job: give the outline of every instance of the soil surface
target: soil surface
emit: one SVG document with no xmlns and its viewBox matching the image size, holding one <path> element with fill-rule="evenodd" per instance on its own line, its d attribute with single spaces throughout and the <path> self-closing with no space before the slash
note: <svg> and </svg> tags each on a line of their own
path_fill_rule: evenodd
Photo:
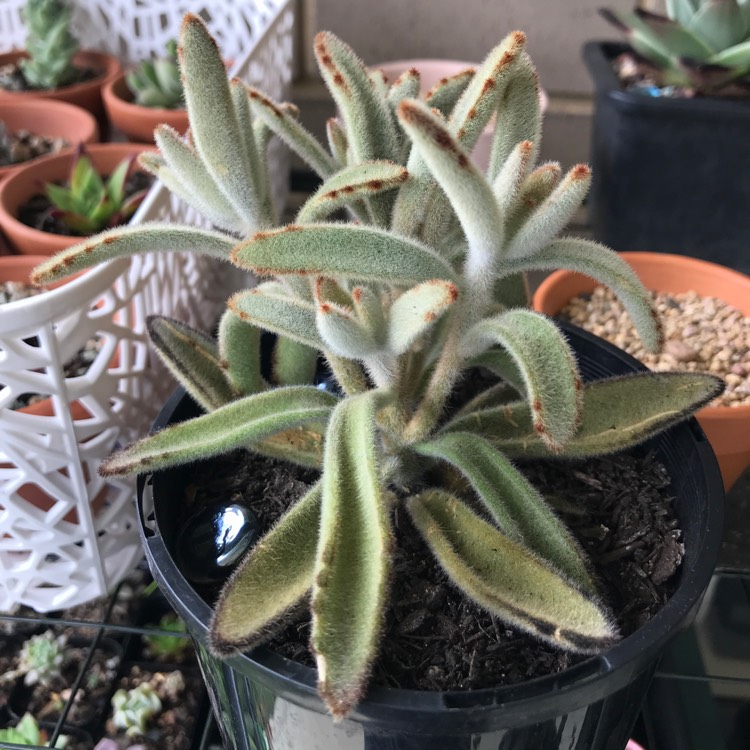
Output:
<svg viewBox="0 0 750 750">
<path fill-rule="evenodd" d="M 8 132 L 4 122 L 0 121 L 0 167 L 21 163 L 45 154 L 54 153 L 70 145 L 65 139 L 59 137 L 54 138 L 41 134 L 36 134 L 25 129 Z"/>
<path fill-rule="evenodd" d="M 20 67 L 16 62 L 0 66 L 0 88 L 9 91 L 21 91 L 19 92 L 38 90 L 31 86 L 26 79 Z M 61 88 L 87 82 L 96 78 L 102 74 L 102 71 L 94 68 L 86 67 L 88 68 L 76 68 L 74 77 Z"/>
<path fill-rule="evenodd" d="M 562 652 L 505 625 L 469 601 L 449 582 L 402 508 L 392 516 L 397 539 L 393 581 L 381 650 L 373 671 L 373 683 L 404 688 L 434 690 L 462 690 L 516 683 L 559 671 L 586 658 Z M 630 454 L 578 463 L 530 463 L 521 469 L 553 505 L 589 555 L 601 581 L 603 599 L 614 613 L 624 636 L 632 632 L 656 613 L 674 591 L 676 573 L 683 555 L 680 529 L 673 512 L 666 471 L 650 454 Z M 194 467 L 193 484 L 188 492 L 189 514 L 217 502 L 243 502 L 253 509 L 263 531 L 316 480 L 316 473 L 239 451 Z M 315 666 L 309 652 L 309 622 L 306 610 L 301 620 L 290 625 L 268 643 L 270 649 L 308 666 Z M 218 587 L 195 586 L 211 605 L 218 595 Z"/>
</svg>

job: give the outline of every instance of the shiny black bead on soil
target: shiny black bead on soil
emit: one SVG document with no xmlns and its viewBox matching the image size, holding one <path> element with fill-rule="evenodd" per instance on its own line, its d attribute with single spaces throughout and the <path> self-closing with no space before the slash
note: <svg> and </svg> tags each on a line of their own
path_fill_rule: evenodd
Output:
<svg viewBox="0 0 750 750">
<path fill-rule="evenodd" d="M 259 537 L 259 525 L 254 515 L 248 508 L 236 503 L 214 505 L 198 512 L 187 520 L 177 537 L 176 548 L 177 562 L 185 577 L 196 583 L 209 583 L 223 581 Z"/>
</svg>

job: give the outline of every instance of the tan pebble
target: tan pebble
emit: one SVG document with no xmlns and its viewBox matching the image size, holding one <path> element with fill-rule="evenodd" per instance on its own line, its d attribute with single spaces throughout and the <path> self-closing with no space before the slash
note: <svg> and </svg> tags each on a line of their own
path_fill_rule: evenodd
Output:
<svg viewBox="0 0 750 750">
<path fill-rule="evenodd" d="M 679 362 L 687 362 L 697 360 L 697 353 L 690 346 L 679 340 L 673 339 L 666 342 L 664 349 L 665 353 L 669 355 Z"/>
<path fill-rule="evenodd" d="M 745 376 L 747 373 L 745 366 L 741 364 L 735 364 L 731 367 L 731 371 L 734 375 L 741 376 Z"/>
</svg>

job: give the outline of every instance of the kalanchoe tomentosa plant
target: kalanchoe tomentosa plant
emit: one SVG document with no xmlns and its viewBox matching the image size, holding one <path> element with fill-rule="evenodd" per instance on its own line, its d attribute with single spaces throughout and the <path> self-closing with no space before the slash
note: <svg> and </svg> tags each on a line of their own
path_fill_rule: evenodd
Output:
<svg viewBox="0 0 750 750">
<path fill-rule="evenodd" d="M 72 60 L 80 45 L 69 29 L 72 12 L 72 7 L 64 0 L 27 0 L 24 11 L 24 17 L 28 32 L 25 47 L 29 57 L 19 63 L 27 83 L 33 88 L 44 89 L 53 89 L 70 83 L 74 77 L 76 72 Z"/>
<path fill-rule="evenodd" d="M 688 86 L 702 93 L 709 93 L 750 73 L 750 2 L 746 0 L 666 0 L 667 17 L 637 8 L 630 14 L 621 14 L 602 8 L 602 15 L 626 34 L 632 48 L 662 72 L 664 84 Z"/>
<path fill-rule="evenodd" d="M 228 82 L 219 52 L 200 19 L 189 14 L 182 25 L 180 54 L 192 139 L 187 141 L 165 126 L 155 132 L 160 155 L 143 155 L 140 162 L 223 231 L 155 224 L 113 230 L 52 258 L 35 271 L 39 283 L 116 256 L 179 248 L 227 259 L 267 280 L 230 298 L 217 340 L 160 316 L 150 320 L 151 338 L 165 361 L 208 414 L 159 432 L 112 456 L 102 469 L 109 474 L 152 471 L 240 447 L 320 469 L 320 479 L 254 547 L 223 589 L 212 623 L 211 647 L 218 655 L 253 648 L 309 600 L 320 693 L 336 719 L 345 716 L 362 697 L 381 635 L 394 543 L 391 521 L 394 504 L 403 505 L 451 580 L 476 602 L 506 621 L 560 647 L 591 654 L 616 642 L 618 630 L 599 595 L 597 582 L 576 542 L 537 492 L 510 461 L 521 456 L 586 457 L 628 448 L 682 418 L 721 391 L 717 379 L 697 374 L 642 374 L 583 385 L 570 345 L 552 321 L 525 308 L 524 270 L 566 267 L 585 272 L 617 290 L 649 347 L 658 348 L 660 336 L 649 297 L 628 265 L 613 252 L 593 242 L 556 238 L 587 193 L 589 169 L 579 164 L 563 177 L 557 164 L 535 165 L 541 136 L 537 79 L 519 31 L 509 34 L 474 73 L 443 81 L 420 102 L 418 72 L 410 70 L 392 84 L 368 70 L 347 46 L 329 32 L 315 37 L 317 61 L 342 115 L 328 123 L 329 151 L 302 127 L 292 105 L 279 104 L 237 80 Z M 325 181 L 289 226 L 274 228 L 265 149 L 271 131 L 287 141 Z M 467 369 L 479 363 L 501 375 L 506 385 L 481 392 L 456 413 L 447 413 L 448 400 Z M 493 114 L 497 122 L 488 174 L 481 174 L 468 154 Z M 260 329 L 278 334 L 273 360 L 273 387 L 260 374 Z M 338 383 L 340 395 L 310 385 L 320 356 Z M 441 486 L 425 486 L 425 473 L 439 466 L 456 480 Z M 325 221 L 344 207 L 357 221 Z"/>
</svg>

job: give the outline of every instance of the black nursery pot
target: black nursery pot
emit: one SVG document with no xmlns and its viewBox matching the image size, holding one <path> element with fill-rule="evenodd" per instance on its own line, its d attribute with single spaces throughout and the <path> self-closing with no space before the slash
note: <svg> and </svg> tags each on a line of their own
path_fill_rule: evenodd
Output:
<svg viewBox="0 0 750 750">
<path fill-rule="evenodd" d="M 750 262 L 750 100 L 703 97 L 689 99 L 657 98 L 624 89 L 612 68 L 612 59 L 629 48 L 621 43 L 589 42 L 583 48 L 583 59 L 593 79 L 596 91 L 591 150 L 593 181 L 589 200 L 591 221 L 597 239 L 619 251 L 642 250 L 677 253 L 716 262 L 748 273 Z"/>
<path fill-rule="evenodd" d="M 671 599 L 652 620 L 604 654 L 589 659 L 563 672 L 517 685 L 464 692 L 430 692 L 372 688 L 348 720 L 334 725 L 315 691 L 316 672 L 261 648 L 221 661 L 210 655 L 205 647 L 210 608 L 183 577 L 174 561 L 176 507 L 180 504 L 187 477 L 183 468 L 139 479 L 138 499 L 146 554 L 153 576 L 192 634 L 227 750 L 514 750 L 622 750 L 625 746 L 664 645 L 676 632 L 689 624 L 712 574 L 719 549 L 723 511 L 723 488 L 716 460 L 698 423 L 693 419 L 662 434 L 652 442 L 673 479 L 671 490 L 684 534 L 686 550 L 679 585 Z M 598 338 L 571 326 L 566 328 L 586 380 L 643 368 L 635 360 Z M 197 415 L 198 408 L 181 390 L 172 396 L 155 423 L 155 429 Z"/>
</svg>

